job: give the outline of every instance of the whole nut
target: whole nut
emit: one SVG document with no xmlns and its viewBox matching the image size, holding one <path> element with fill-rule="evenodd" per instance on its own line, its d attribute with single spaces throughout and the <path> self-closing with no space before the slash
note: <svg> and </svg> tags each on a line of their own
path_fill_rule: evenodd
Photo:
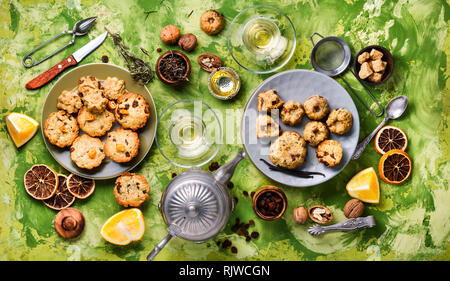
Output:
<svg viewBox="0 0 450 281">
<path fill-rule="evenodd" d="M 357 199 L 352 199 L 348 201 L 344 207 L 344 215 L 348 218 L 355 218 L 359 217 L 363 214 L 364 210 L 364 203 Z"/>
<path fill-rule="evenodd" d="M 170 45 L 173 45 L 177 43 L 180 37 L 180 32 L 178 28 L 174 25 L 167 25 L 161 30 L 160 37 L 163 42 Z"/>
<path fill-rule="evenodd" d="M 305 208 L 301 206 L 295 208 L 293 212 L 293 218 L 296 223 L 300 224 L 304 224 L 307 220 L 308 216 L 307 212 Z"/>
<path fill-rule="evenodd" d="M 206 33 L 210 35 L 214 35 L 219 33 L 224 29 L 225 23 L 225 19 L 224 17 L 219 11 L 215 10 L 206 10 L 202 15 L 200 19 L 200 26 L 202 30 Z"/>
<path fill-rule="evenodd" d="M 179 39 L 178 44 L 180 48 L 188 52 L 192 51 L 196 46 L 197 42 L 197 39 L 195 35 L 190 33 L 186 34 L 185 34 Z"/>
</svg>

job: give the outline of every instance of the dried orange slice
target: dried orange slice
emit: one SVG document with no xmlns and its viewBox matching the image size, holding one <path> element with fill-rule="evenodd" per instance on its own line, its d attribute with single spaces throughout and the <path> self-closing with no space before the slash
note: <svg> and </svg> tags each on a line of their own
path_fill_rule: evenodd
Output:
<svg viewBox="0 0 450 281">
<path fill-rule="evenodd" d="M 348 193 L 351 197 L 355 198 L 367 203 L 379 203 L 380 197 L 379 181 L 375 170 L 372 166 L 359 172 L 354 176 L 352 178 L 346 185 L 346 189 Z"/>
<path fill-rule="evenodd" d="M 40 124 L 37 121 L 30 117 L 24 114 L 18 113 L 11 113 L 6 116 L 6 123 L 8 132 L 15 143 L 16 147 L 20 147 L 30 140 L 36 133 Z"/>
<path fill-rule="evenodd" d="M 119 212 L 114 215 L 107 220 L 104 224 L 100 232 L 100 234 L 104 239 L 113 244 L 118 245 L 126 245 L 134 241 L 140 240 L 144 234 L 145 228 L 144 218 L 142 213 L 139 209 L 135 208 L 131 208 Z"/>
<path fill-rule="evenodd" d="M 382 155 L 391 150 L 396 149 L 405 151 L 408 145 L 408 141 L 405 132 L 401 129 L 397 127 L 393 126 L 383 126 L 378 132 L 375 138 L 374 143 L 374 147 L 377 152 Z"/>
<path fill-rule="evenodd" d="M 58 187 L 56 192 L 51 198 L 44 200 L 43 201 L 44 204 L 50 208 L 56 210 L 61 210 L 66 208 L 72 205 L 75 200 L 75 196 L 72 195 L 69 191 L 67 187 L 67 177 L 64 175 L 58 175 Z"/>
<path fill-rule="evenodd" d="M 77 198 L 83 199 L 88 197 L 89 196 L 94 192 L 95 188 L 95 181 L 91 179 L 84 178 L 74 174 L 70 174 L 67 179 L 67 184 L 68 190 L 71 194 Z"/>
<path fill-rule="evenodd" d="M 56 192 L 58 187 L 59 182 L 57 173 L 50 167 L 44 164 L 33 165 L 25 174 L 24 177 L 24 185 L 26 190 L 28 194 L 34 198 L 39 200 L 43 200 L 51 198 Z"/>
<path fill-rule="evenodd" d="M 379 163 L 379 174 L 382 180 L 390 184 L 399 184 L 403 182 L 408 179 L 411 174 L 412 168 L 412 161 L 409 155 L 405 152 L 401 150 L 395 149 L 389 151 L 382 156 Z"/>
</svg>

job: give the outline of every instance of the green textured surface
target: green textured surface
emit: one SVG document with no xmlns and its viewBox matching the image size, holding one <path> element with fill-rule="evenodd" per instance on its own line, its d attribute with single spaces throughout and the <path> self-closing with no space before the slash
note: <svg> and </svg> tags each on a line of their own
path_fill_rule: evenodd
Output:
<svg viewBox="0 0 450 281">
<path fill-rule="evenodd" d="M 232 180 L 235 186 L 230 193 L 240 199 L 230 221 L 238 217 L 243 221 L 254 219 L 261 237 L 248 243 L 230 230 L 231 222 L 218 237 L 199 245 L 179 239 L 172 240 L 160 254 L 158 260 L 450 260 L 449 233 L 450 229 L 449 154 L 449 86 L 450 41 L 447 35 L 450 9 L 446 1 L 358 1 L 354 0 L 318 1 L 264 1 L 278 7 L 287 13 L 296 27 L 298 44 L 293 58 L 283 70 L 298 68 L 312 69 L 309 58 L 311 47 L 309 36 L 314 32 L 342 37 L 349 43 L 354 54 L 363 47 L 372 44 L 383 45 L 391 51 L 395 60 L 394 74 L 386 84 L 372 88 L 382 105 L 399 94 L 408 95 L 410 103 L 404 117 L 391 123 L 404 129 L 409 138 L 408 151 L 414 162 L 412 178 L 398 187 L 381 182 L 381 203 L 366 205 L 365 215 L 374 215 L 378 224 L 375 228 L 349 233 L 332 233 L 318 238 L 310 236 L 305 230 L 312 224 L 296 225 L 292 219 L 292 209 L 298 205 L 323 204 L 331 209 L 337 222 L 345 219 L 342 209 L 349 198 L 345 189 L 346 182 L 357 172 L 370 166 L 378 167 L 379 156 L 370 145 L 359 160 L 350 162 L 341 174 L 324 184 L 310 188 L 300 189 L 280 186 L 285 192 L 289 201 L 287 213 L 279 221 L 265 222 L 257 219 L 251 208 L 250 198 L 243 195 L 242 191 L 256 191 L 261 185 L 274 184 L 246 160 L 239 165 Z M 97 182 L 96 190 L 90 198 L 76 201 L 73 207 L 80 209 L 87 219 L 86 229 L 80 238 L 71 241 L 60 239 L 53 227 L 54 211 L 28 196 L 23 187 L 23 173 L 35 163 L 45 163 L 64 173 L 46 150 L 40 132 L 22 148 L 16 149 L 7 133 L 4 118 L 9 112 L 23 112 L 39 120 L 44 99 L 53 82 L 37 91 L 26 91 L 25 83 L 67 56 L 108 27 L 122 36 L 135 53 L 142 54 L 137 47 L 142 46 L 151 53 L 150 63 L 154 65 L 158 56 L 156 48 L 169 49 L 160 42 L 159 31 L 165 24 L 177 24 L 183 33 L 197 34 L 199 44 L 194 52 L 189 54 L 193 67 L 189 84 L 176 91 L 156 80 L 148 85 L 157 106 L 158 114 L 172 102 L 185 98 L 201 99 L 227 117 L 224 127 L 235 126 L 225 138 L 236 138 L 235 144 L 223 145 L 215 160 L 222 164 L 231 159 L 241 146 L 238 142 L 242 110 L 253 89 L 269 75 L 258 76 L 239 68 L 226 51 L 226 31 L 216 36 L 208 36 L 199 29 L 199 17 L 206 8 L 216 8 L 224 14 L 228 23 L 240 10 L 263 1 L 222 1 L 197 0 L 185 2 L 168 0 L 138 1 L 7 1 L 1 0 L 0 8 L 0 173 L 0 260 L 142 260 L 158 241 L 166 235 L 163 220 L 157 208 L 158 201 L 173 172 L 184 172 L 164 159 L 154 145 L 145 160 L 135 171 L 144 175 L 151 185 L 151 196 L 143 208 L 147 230 L 141 241 L 122 247 L 109 244 L 100 237 L 99 230 L 108 217 L 123 208 L 116 203 L 113 193 L 113 180 Z M 40 65 L 28 70 L 22 66 L 21 59 L 31 49 L 64 29 L 71 28 L 77 20 L 96 15 L 100 18 L 88 36 L 77 39 L 75 45 Z M 210 97 L 206 82 L 209 74 L 201 70 L 196 62 L 197 55 L 210 51 L 222 58 L 225 64 L 237 70 L 243 82 L 239 95 L 231 101 L 223 102 Z M 112 64 L 124 66 L 109 37 L 102 46 L 81 63 L 100 62 L 103 55 L 108 55 Z M 361 139 L 371 131 L 381 119 L 372 117 L 356 99 L 361 121 Z M 239 250 L 238 255 L 217 247 L 215 241 L 229 238 Z M 362 90 L 357 81 L 347 72 L 346 77 L 356 89 Z M 145 20 L 144 11 L 157 10 Z"/>
</svg>

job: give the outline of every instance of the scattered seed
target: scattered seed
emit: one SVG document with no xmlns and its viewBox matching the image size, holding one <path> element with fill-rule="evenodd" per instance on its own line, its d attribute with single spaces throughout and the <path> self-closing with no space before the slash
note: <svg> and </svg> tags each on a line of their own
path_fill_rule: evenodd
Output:
<svg viewBox="0 0 450 281">
<path fill-rule="evenodd" d="M 176 173 L 172 173 L 171 177 L 172 175 L 172 178 L 174 178 L 178 175 Z"/>
<path fill-rule="evenodd" d="M 161 48 L 157 48 L 156 50 L 159 54 L 162 50 Z"/>
<path fill-rule="evenodd" d="M 259 233 L 255 231 L 251 233 L 251 238 L 255 239 L 259 237 Z"/>
<path fill-rule="evenodd" d="M 248 196 L 249 195 L 247 191 L 243 191 L 243 195 L 246 196 Z"/>
<path fill-rule="evenodd" d="M 212 162 L 210 166 L 209 165 L 209 169 L 210 171 L 214 171 L 216 170 L 220 167 L 218 163 L 219 162 Z"/>
<path fill-rule="evenodd" d="M 231 181 L 227 183 L 227 187 L 230 189 L 231 189 L 235 186 L 234 185 Z"/>
<path fill-rule="evenodd" d="M 235 254 L 238 252 L 237 248 L 233 246 L 231 249 L 231 252 Z"/>
<path fill-rule="evenodd" d="M 102 57 L 102 62 L 104 63 L 108 63 L 109 59 L 109 57 L 105 55 L 103 56 Z"/>
</svg>

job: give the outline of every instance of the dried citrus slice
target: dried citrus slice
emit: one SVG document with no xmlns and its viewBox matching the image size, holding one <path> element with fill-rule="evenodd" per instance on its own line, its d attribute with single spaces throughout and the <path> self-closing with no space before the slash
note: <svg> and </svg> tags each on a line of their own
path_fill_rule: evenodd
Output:
<svg viewBox="0 0 450 281">
<path fill-rule="evenodd" d="M 104 239 L 113 244 L 118 245 L 126 245 L 134 241 L 140 240 L 144 234 L 145 228 L 144 218 L 142 213 L 139 209 L 135 208 L 131 208 L 119 212 L 114 215 L 107 220 L 104 224 L 101 230 L 100 234 Z"/>
<path fill-rule="evenodd" d="M 30 117 L 24 114 L 18 113 L 11 113 L 6 116 L 6 123 L 8 132 L 15 143 L 16 147 L 20 147 L 30 140 L 36 133 L 40 124 L 37 121 Z"/>
<path fill-rule="evenodd" d="M 403 182 L 408 179 L 411 173 L 412 169 L 412 161 L 409 155 L 405 152 L 401 150 L 395 149 L 389 151 L 382 156 L 379 163 L 379 172 L 381 179 L 387 183 L 392 184 L 399 184 Z"/>
<path fill-rule="evenodd" d="M 72 205 L 75 200 L 75 196 L 70 193 L 67 187 L 67 177 L 64 175 L 58 175 L 58 187 L 56 193 L 50 198 L 43 201 L 44 204 L 50 208 L 56 210 L 61 210 L 66 208 Z"/>
<path fill-rule="evenodd" d="M 48 166 L 44 164 L 33 165 L 25 174 L 24 177 L 24 185 L 26 190 L 29 195 L 36 199 L 41 200 L 49 199 L 56 193 L 59 181 L 57 173 L 53 169 Z"/>
<path fill-rule="evenodd" d="M 352 178 L 346 185 L 346 189 L 348 193 L 351 197 L 355 198 L 367 203 L 379 203 L 380 197 L 379 181 L 375 170 L 372 166 L 359 172 L 354 176 Z"/>
<path fill-rule="evenodd" d="M 68 190 L 71 194 L 77 198 L 83 199 L 88 197 L 89 196 L 94 192 L 95 188 L 95 181 L 91 179 L 84 178 L 74 174 L 70 174 L 67 179 L 67 184 Z"/>
<path fill-rule="evenodd" d="M 404 131 L 398 127 L 392 126 L 383 126 L 378 132 L 375 138 L 374 143 L 374 147 L 377 152 L 382 155 L 391 150 L 396 149 L 405 151 L 407 147 L 408 143 L 407 137 Z"/>
</svg>

